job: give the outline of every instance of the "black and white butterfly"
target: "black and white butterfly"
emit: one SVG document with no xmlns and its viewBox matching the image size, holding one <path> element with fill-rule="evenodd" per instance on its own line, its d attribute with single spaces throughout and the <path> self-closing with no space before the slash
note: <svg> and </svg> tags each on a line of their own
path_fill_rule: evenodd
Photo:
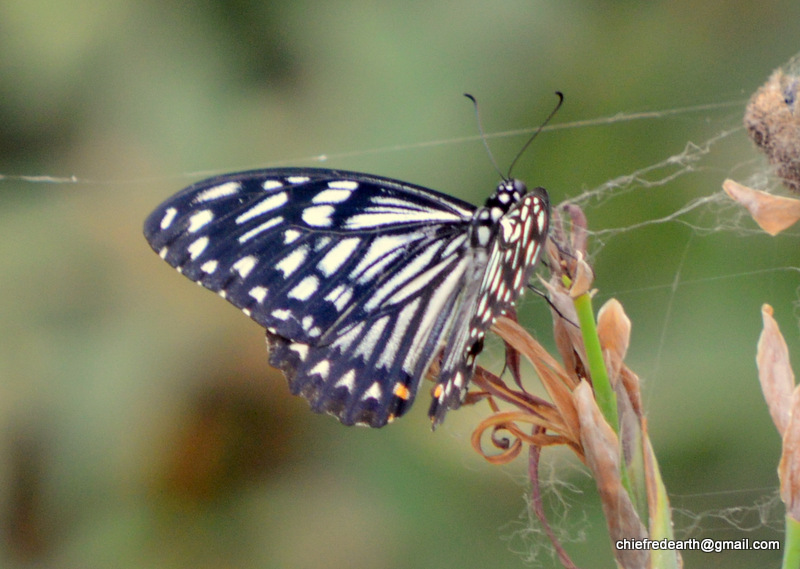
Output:
<svg viewBox="0 0 800 569">
<path fill-rule="evenodd" d="M 547 237 L 550 209 L 547 192 L 540 187 L 528 192 L 522 181 L 504 179 L 481 208 L 432 190 L 399 181 L 360 173 L 325 169 L 287 168 L 229 174 L 196 183 L 163 202 L 146 220 L 143 231 L 152 248 L 182 275 L 221 295 L 266 329 L 271 364 L 285 372 L 292 392 L 306 397 L 314 411 L 331 413 L 346 425 L 382 426 L 408 411 L 430 364 L 440 356 L 440 369 L 429 414 L 435 427 L 449 410 L 459 407 L 467 391 L 486 332 L 497 318 L 509 310 L 528 284 Z"/>
</svg>

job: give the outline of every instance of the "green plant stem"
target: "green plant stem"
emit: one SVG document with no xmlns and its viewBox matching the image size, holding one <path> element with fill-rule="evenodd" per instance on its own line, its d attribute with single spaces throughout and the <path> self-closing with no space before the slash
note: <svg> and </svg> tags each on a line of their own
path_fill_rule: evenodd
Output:
<svg viewBox="0 0 800 569">
<path fill-rule="evenodd" d="M 584 293 L 573 300 L 576 309 L 586 352 L 588 366 L 597 403 L 604 417 L 618 435 L 619 433 L 619 424 L 616 395 L 610 383 L 602 353 L 593 312 L 591 298 L 588 293 Z"/>
<path fill-rule="evenodd" d="M 800 521 L 796 520 L 787 514 L 786 517 L 786 531 L 784 545 L 784 551 L 782 569 L 796 569 L 800 568 Z"/>
</svg>

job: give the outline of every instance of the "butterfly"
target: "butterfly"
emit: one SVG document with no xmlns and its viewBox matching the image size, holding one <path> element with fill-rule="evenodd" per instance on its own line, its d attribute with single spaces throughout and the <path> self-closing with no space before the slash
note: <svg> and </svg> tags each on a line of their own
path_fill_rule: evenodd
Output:
<svg viewBox="0 0 800 569">
<path fill-rule="evenodd" d="M 485 335 L 497 318 L 509 311 L 528 284 L 547 238 L 550 210 L 548 194 L 542 187 L 529 191 L 519 179 L 503 179 L 482 207 L 406 182 L 356 172 L 307 168 L 280 168 L 228 174 L 198 182 L 172 196 L 154 210 L 144 223 L 144 234 L 152 249 L 183 275 L 222 296 L 266 329 L 270 364 L 286 374 L 291 391 L 307 399 L 313 411 L 331 413 L 343 423 L 382 427 L 410 409 L 422 380 L 434 360 L 441 358 L 429 413 L 434 427 L 442 422 L 448 410 L 458 408 L 466 394 Z"/>
</svg>

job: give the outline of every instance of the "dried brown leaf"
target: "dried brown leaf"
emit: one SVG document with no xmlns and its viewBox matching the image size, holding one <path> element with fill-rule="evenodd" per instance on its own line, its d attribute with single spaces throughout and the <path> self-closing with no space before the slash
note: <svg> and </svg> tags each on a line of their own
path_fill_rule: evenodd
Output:
<svg viewBox="0 0 800 569">
<path fill-rule="evenodd" d="M 505 317 L 500 317 L 493 326 L 494 331 L 502 338 L 525 356 L 534 367 L 552 402 L 564 420 L 564 435 L 573 440 L 579 440 L 579 425 L 571 393 L 572 385 L 572 380 L 566 373 L 563 367 L 535 340 L 517 323 Z"/>
<path fill-rule="evenodd" d="M 573 299 L 555 276 L 550 282 L 541 281 L 548 292 L 548 297 L 553 308 L 554 332 L 554 338 L 565 369 L 573 381 L 572 385 L 577 385 L 583 374 L 576 371 L 583 368 L 583 361 L 585 357 L 585 350 L 580 328 L 574 324 L 578 319 Z"/>
<path fill-rule="evenodd" d="M 621 481 L 619 441 L 611 426 L 604 419 L 597 405 L 590 385 L 584 380 L 573 392 L 581 423 L 581 441 L 583 445 L 586 462 L 595 478 L 605 517 L 607 521 L 612 543 L 624 539 L 644 539 L 648 532 L 642 523 L 630 498 Z M 619 550 L 615 548 L 614 553 L 619 565 L 625 568 L 641 568 L 647 566 L 649 554 L 645 551 Z"/>
<path fill-rule="evenodd" d="M 756 359 L 761 387 L 771 415 L 779 433 L 783 436 L 789 423 L 791 415 L 791 409 L 790 404 L 795 386 L 794 375 L 790 365 L 788 348 L 777 324 L 772 315 L 774 311 L 770 305 L 764 304 L 762 308 L 763 329 L 758 342 Z"/>
<path fill-rule="evenodd" d="M 627 366 L 623 365 L 620 370 L 620 376 L 622 385 L 629 397 L 634 413 L 641 419 L 644 415 L 641 398 L 640 381 L 638 375 L 628 368 Z"/>
<path fill-rule="evenodd" d="M 723 183 L 723 189 L 733 200 L 739 202 L 747 209 L 751 216 L 764 231 L 773 236 L 793 225 L 800 217 L 800 200 L 774 195 L 747 187 L 727 178 Z"/>
</svg>

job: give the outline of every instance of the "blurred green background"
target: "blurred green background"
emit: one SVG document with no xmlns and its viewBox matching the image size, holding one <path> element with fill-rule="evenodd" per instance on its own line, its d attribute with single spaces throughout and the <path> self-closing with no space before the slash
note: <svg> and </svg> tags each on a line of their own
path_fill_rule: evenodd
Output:
<svg viewBox="0 0 800 569">
<path fill-rule="evenodd" d="M 629 229 L 599 235 L 592 244 L 599 304 L 615 295 L 634 321 L 629 363 L 642 377 L 652 439 L 675 507 L 678 536 L 779 539 L 782 535 L 776 471 L 781 446 L 756 383 L 754 357 L 762 302 L 771 302 L 797 355 L 797 229 L 774 239 L 762 235 L 733 207 L 714 202 L 668 223 L 643 225 L 719 191 L 725 176 L 746 181 L 765 167 L 739 127 L 745 101 L 773 70 L 800 49 L 800 3 L 445 1 L 174 2 L 4 0 L 0 5 L 0 417 L 0 567 L 312 568 L 522 567 L 533 554 L 544 567 L 558 566 L 525 514 L 526 462 L 491 468 L 470 449 L 468 435 L 487 409 L 461 409 L 432 435 L 425 415 L 427 386 L 413 412 L 385 430 L 345 428 L 329 417 L 312 414 L 268 364 L 262 330 L 226 303 L 177 274 L 151 252 L 141 234 L 141 222 L 161 200 L 207 174 L 287 164 L 351 169 L 400 178 L 481 204 L 498 180 L 480 142 L 466 90 L 478 98 L 488 134 L 537 126 L 552 108 L 559 89 L 567 98 L 553 125 L 643 111 L 717 105 L 708 110 L 643 120 L 544 132 L 516 165 L 515 176 L 549 189 L 555 203 L 680 154 L 689 143 L 702 144 L 723 131 L 735 130 L 696 162 L 647 173 L 646 180 L 682 173 L 663 185 L 637 181 L 584 203 L 592 229 Z M 562 451 L 547 451 L 543 468 L 555 521 L 578 565 L 614 568 L 594 486 L 579 463 Z M 686 554 L 687 567 L 777 567 L 780 553 Z M 521 304 L 521 319 L 546 345 L 552 341 L 546 302 L 529 293 Z M 508 164 L 528 135 L 489 138 L 501 168 Z M 495 341 L 480 362 L 497 366 L 502 356 Z"/>
</svg>

